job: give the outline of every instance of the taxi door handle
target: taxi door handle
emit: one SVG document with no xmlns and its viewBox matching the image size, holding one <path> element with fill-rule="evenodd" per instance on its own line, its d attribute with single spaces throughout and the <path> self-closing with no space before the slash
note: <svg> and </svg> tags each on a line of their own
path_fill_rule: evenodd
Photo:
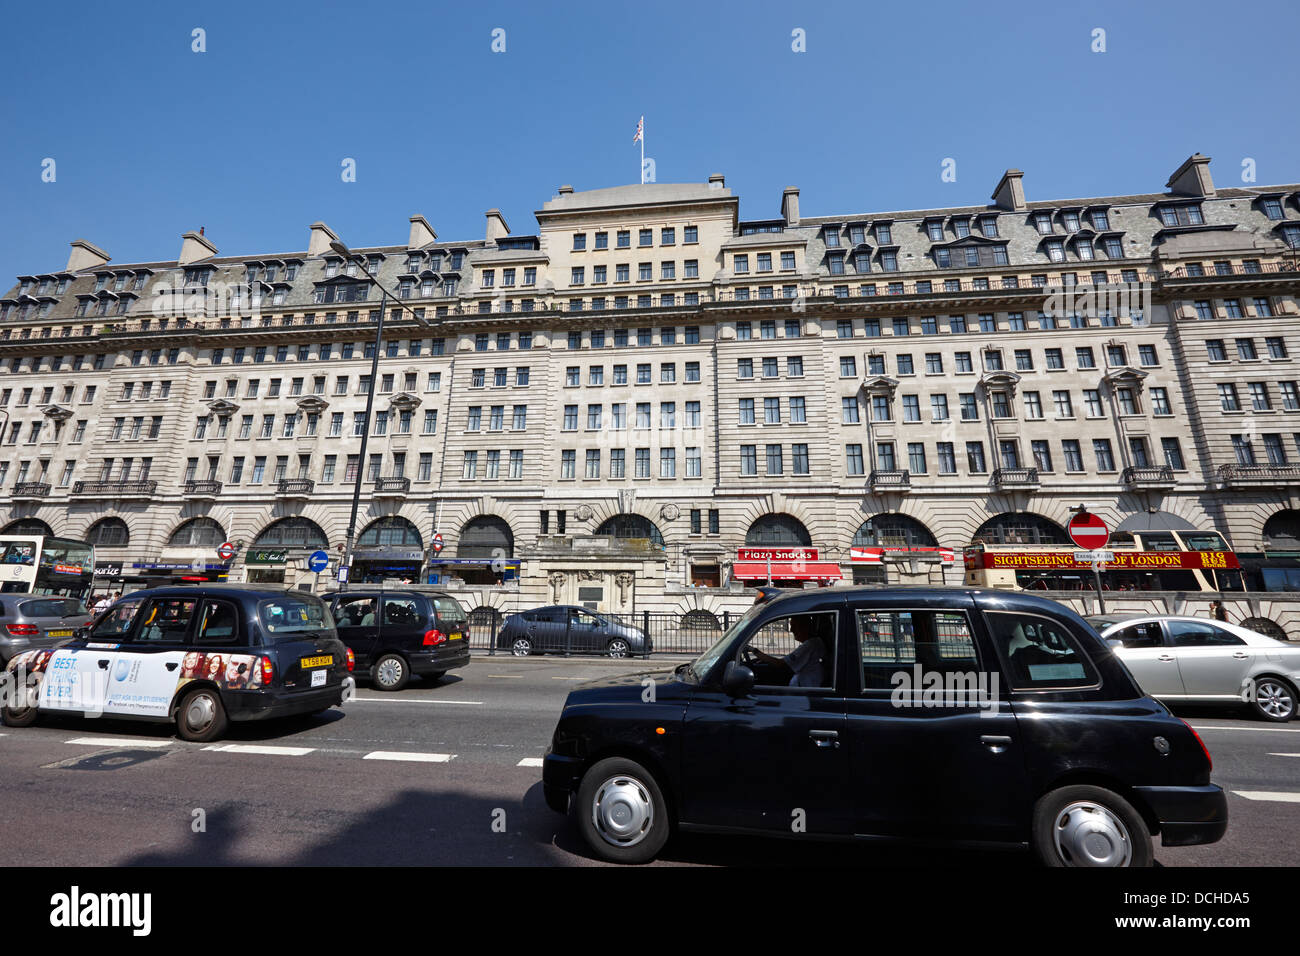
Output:
<svg viewBox="0 0 1300 956">
<path fill-rule="evenodd" d="M 1161 662 L 1173 662 L 1176 660 L 1173 656 L 1166 654 L 1158 656 L 1157 660 Z"/>
<path fill-rule="evenodd" d="M 102 669 L 107 670 L 109 666 L 109 660 L 103 659 L 99 659 L 97 662 L 99 668 Z"/>
<path fill-rule="evenodd" d="M 1006 750 L 1012 744 L 1012 739 L 1010 736 L 994 735 L 983 735 L 980 739 L 982 744 L 993 753 L 1000 753 Z"/>
<path fill-rule="evenodd" d="M 810 730 L 809 736 L 818 748 L 839 748 L 838 731 L 817 730 Z"/>
<path fill-rule="evenodd" d="M 174 671 L 178 666 L 178 662 L 169 662 L 164 665 L 168 671 Z"/>
</svg>

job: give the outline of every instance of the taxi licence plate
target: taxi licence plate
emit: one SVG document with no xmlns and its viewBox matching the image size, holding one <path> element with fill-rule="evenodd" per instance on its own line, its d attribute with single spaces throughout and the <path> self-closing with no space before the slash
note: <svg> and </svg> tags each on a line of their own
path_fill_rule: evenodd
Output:
<svg viewBox="0 0 1300 956">
<path fill-rule="evenodd" d="M 303 669 L 307 669 L 316 667 L 329 666 L 333 665 L 333 659 L 332 655 L 321 656 L 304 658 L 300 660 L 300 665 Z"/>
<path fill-rule="evenodd" d="M 61 638 L 73 636 L 73 631 L 69 630 L 52 630 L 47 632 L 47 637 L 54 638 Z"/>
<path fill-rule="evenodd" d="M 452 633 L 448 635 L 448 640 L 459 640 L 463 639 L 463 634 L 458 632 L 456 633 Z"/>
</svg>

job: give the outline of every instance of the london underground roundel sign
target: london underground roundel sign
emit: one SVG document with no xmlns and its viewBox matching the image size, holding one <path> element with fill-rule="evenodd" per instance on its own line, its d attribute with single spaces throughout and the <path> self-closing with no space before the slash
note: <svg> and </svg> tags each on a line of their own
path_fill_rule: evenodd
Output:
<svg viewBox="0 0 1300 956">
<path fill-rule="evenodd" d="M 1086 513 L 1075 514 L 1068 524 L 1067 530 L 1072 540 L 1080 549 L 1094 550 L 1104 548 L 1109 538 L 1109 529 L 1103 520 L 1094 514 Z"/>
<path fill-rule="evenodd" d="M 230 560 L 234 555 L 236 550 L 234 546 L 231 542 L 224 542 L 217 550 L 218 556 L 223 560 Z"/>
</svg>

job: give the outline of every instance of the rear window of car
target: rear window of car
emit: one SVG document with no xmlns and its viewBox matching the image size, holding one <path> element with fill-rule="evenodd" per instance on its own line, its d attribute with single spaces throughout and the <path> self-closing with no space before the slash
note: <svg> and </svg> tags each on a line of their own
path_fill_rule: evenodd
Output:
<svg viewBox="0 0 1300 956">
<path fill-rule="evenodd" d="M 1013 687 L 1020 689 L 1044 689 L 1086 687 L 1097 684 L 1099 679 L 1092 663 L 1074 636 L 1064 624 L 1048 617 L 1019 612 L 992 612 L 987 615 L 995 642 L 1008 666 L 1008 677 Z"/>
<path fill-rule="evenodd" d="M 431 601 L 439 617 L 445 621 L 461 623 L 466 621 L 467 617 L 461 605 L 455 599 L 446 597 L 431 597 Z"/>
<path fill-rule="evenodd" d="M 282 642 L 325 634 L 334 631 L 334 622 L 323 602 L 305 597 L 287 596 L 259 601 L 258 612 L 263 632 L 272 642 Z"/>
<path fill-rule="evenodd" d="M 19 605 L 19 614 L 28 617 L 61 617 L 87 613 L 79 601 L 68 599 L 42 599 L 23 602 Z"/>
</svg>

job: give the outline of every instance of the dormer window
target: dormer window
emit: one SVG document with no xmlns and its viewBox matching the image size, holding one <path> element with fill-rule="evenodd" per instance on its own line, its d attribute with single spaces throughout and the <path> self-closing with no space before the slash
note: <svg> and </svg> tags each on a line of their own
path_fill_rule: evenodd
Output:
<svg viewBox="0 0 1300 956">
<path fill-rule="evenodd" d="M 850 227 L 850 240 L 853 245 L 859 245 L 865 243 L 866 239 L 866 227 L 862 225 L 855 225 Z"/>
<path fill-rule="evenodd" d="M 997 238 L 998 234 L 996 217 L 987 216 L 983 217 L 979 220 L 982 235 L 987 238 Z"/>
<path fill-rule="evenodd" d="M 358 266 L 355 260 L 350 260 L 346 263 L 344 271 L 346 276 L 353 277 L 357 275 Z"/>
<path fill-rule="evenodd" d="M 1261 204 L 1261 208 L 1268 219 L 1274 221 L 1283 219 L 1284 215 L 1281 200 L 1275 197 L 1264 198 Z"/>
<path fill-rule="evenodd" d="M 67 289 L 70 281 L 66 278 L 61 278 L 58 283 L 56 289 L 56 295 L 62 295 Z M 137 283 L 136 288 L 139 289 L 143 283 L 143 276 L 139 276 L 137 279 Z"/>
<path fill-rule="evenodd" d="M 967 238 L 970 234 L 970 227 L 969 220 L 962 218 L 954 218 L 953 222 L 954 232 L 957 238 Z"/>
<path fill-rule="evenodd" d="M 1080 221 L 1078 212 L 1070 210 L 1061 213 L 1062 223 L 1067 233 L 1074 233 L 1080 230 Z"/>
<path fill-rule="evenodd" d="M 874 227 L 877 243 L 881 245 L 892 245 L 892 232 L 890 224 L 886 223 L 877 223 Z"/>
<path fill-rule="evenodd" d="M 1051 217 L 1050 213 L 1044 212 L 1039 212 L 1034 215 L 1034 223 L 1038 232 L 1043 235 L 1050 235 L 1053 231 Z"/>
<path fill-rule="evenodd" d="M 1204 225 L 1204 219 L 1199 204 L 1168 205 L 1160 207 L 1159 214 L 1162 224 L 1167 227 Z"/>
<path fill-rule="evenodd" d="M 940 242 L 944 240 L 943 225 L 941 220 L 932 220 L 926 221 L 926 227 L 929 238 L 932 242 Z"/>
<path fill-rule="evenodd" d="M 296 277 L 298 266 L 296 263 L 291 263 L 286 266 L 285 281 L 293 281 Z"/>
<path fill-rule="evenodd" d="M 1078 255 L 1081 260 L 1092 260 L 1095 258 L 1093 245 L 1091 239 L 1087 238 L 1081 238 L 1076 241 L 1075 248 Z"/>
<path fill-rule="evenodd" d="M 326 262 L 325 271 L 325 278 L 331 278 L 338 275 L 338 260 L 330 260 Z"/>
<path fill-rule="evenodd" d="M 837 248 L 840 244 L 838 227 L 826 227 L 823 232 L 824 243 L 829 248 Z"/>
<path fill-rule="evenodd" d="M 265 266 L 264 279 L 267 283 L 273 283 L 275 280 L 277 271 L 277 267 L 273 265 Z"/>
<path fill-rule="evenodd" d="M 101 275 L 98 276 L 93 290 L 97 292 L 104 290 L 108 280 L 108 276 Z M 25 293 L 29 287 L 30 283 L 24 283 L 22 290 Z"/>
<path fill-rule="evenodd" d="M 1089 217 L 1093 227 L 1097 232 L 1108 231 L 1110 228 L 1108 214 L 1107 210 L 1095 209 L 1090 212 Z"/>
<path fill-rule="evenodd" d="M 1061 262 L 1065 261 L 1064 245 L 1062 241 L 1058 239 L 1054 239 L 1046 242 L 1046 248 L 1050 261 L 1055 262 Z"/>
<path fill-rule="evenodd" d="M 418 273 L 422 257 L 417 254 L 413 254 L 408 256 L 407 265 L 407 273 Z"/>
</svg>

